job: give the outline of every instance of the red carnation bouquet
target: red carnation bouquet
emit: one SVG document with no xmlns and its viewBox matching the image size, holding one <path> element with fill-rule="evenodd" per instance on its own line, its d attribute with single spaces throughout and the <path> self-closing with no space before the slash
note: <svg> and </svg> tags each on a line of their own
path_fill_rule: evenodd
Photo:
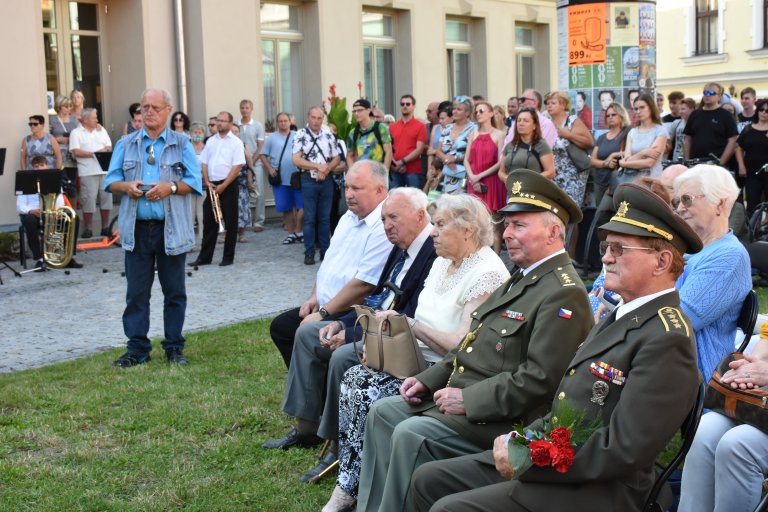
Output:
<svg viewBox="0 0 768 512">
<path fill-rule="evenodd" d="M 578 411 L 569 406 L 566 402 L 560 402 L 557 409 L 545 421 L 545 427 L 543 431 L 518 428 L 514 430 L 509 434 L 507 439 L 509 459 L 513 472 L 513 478 L 517 478 L 534 465 L 541 467 L 553 467 L 557 472 L 564 473 L 573 463 L 576 447 L 582 445 L 601 424 L 601 419 L 597 417 L 589 423 L 585 424 L 583 411 Z"/>
</svg>

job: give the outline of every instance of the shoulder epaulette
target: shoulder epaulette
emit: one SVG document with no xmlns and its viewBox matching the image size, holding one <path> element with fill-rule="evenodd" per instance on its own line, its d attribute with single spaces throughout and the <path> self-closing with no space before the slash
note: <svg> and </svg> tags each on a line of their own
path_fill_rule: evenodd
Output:
<svg viewBox="0 0 768 512">
<path fill-rule="evenodd" d="M 560 282 L 561 286 L 565 287 L 568 286 L 574 286 L 580 281 L 568 271 L 571 269 L 567 269 L 563 267 L 558 267 L 554 272 Z"/>
<path fill-rule="evenodd" d="M 684 332 L 686 336 L 690 336 L 690 329 L 683 317 L 681 312 L 677 308 L 669 307 L 665 307 L 658 310 L 658 314 L 662 321 L 667 332 L 676 331 Z"/>
</svg>

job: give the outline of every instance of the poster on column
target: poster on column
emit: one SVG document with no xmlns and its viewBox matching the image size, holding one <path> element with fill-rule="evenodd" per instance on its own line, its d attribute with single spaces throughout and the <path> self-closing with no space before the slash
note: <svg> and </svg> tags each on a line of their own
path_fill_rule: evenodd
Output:
<svg viewBox="0 0 768 512">
<path fill-rule="evenodd" d="M 640 4 L 638 11 L 639 23 L 639 42 L 640 46 L 655 46 L 655 5 L 649 4 Z"/>
<path fill-rule="evenodd" d="M 606 4 L 602 3 L 568 6 L 568 60 L 569 66 L 586 65 L 604 63 L 606 56 L 606 39 L 605 30 Z"/>
<path fill-rule="evenodd" d="M 637 4 L 619 3 L 611 3 L 608 15 L 608 19 L 609 35 L 607 44 L 611 46 L 638 46 L 638 9 Z"/>
</svg>

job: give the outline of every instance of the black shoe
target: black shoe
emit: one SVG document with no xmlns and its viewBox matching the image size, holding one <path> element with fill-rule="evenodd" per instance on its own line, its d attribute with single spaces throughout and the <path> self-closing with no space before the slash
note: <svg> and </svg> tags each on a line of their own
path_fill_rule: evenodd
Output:
<svg viewBox="0 0 768 512">
<path fill-rule="evenodd" d="M 229 260 L 225 260 L 220 262 L 219 266 L 224 267 L 224 266 L 228 266 L 233 264 L 233 261 Z"/>
<path fill-rule="evenodd" d="M 316 483 L 323 477 L 319 477 L 319 475 L 338 462 L 338 454 L 328 449 L 326 454 L 319 461 L 315 467 L 299 477 L 299 481 L 310 483 Z"/>
<path fill-rule="evenodd" d="M 261 446 L 266 449 L 270 449 L 281 448 L 285 450 L 295 446 L 300 447 L 310 447 L 317 446 L 324 441 L 315 434 L 302 435 L 294 428 L 282 438 L 273 440 L 268 440 Z"/>
<path fill-rule="evenodd" d="M 320 253 L 320 260 L 321 262 L 324 261 L 325 253 L 326 252 L 321 250 Z"/>
<path fill-rule="evenodd" d="M 110 233 L 109 228 L 104 228 L 102 229 L 101 230 L 100 235 L 103 236 L 110 237 L 111 235 L 111 231 Z"/>
<path fill-rule="evenodd" d="M 150 361 L 151 359 L 149 355 L 139 356 L 129 353 L 125 353 L 112 363 L 112 366 L 123 368 L 127 368 L 146 363 Z"/>
<path fill-rule="evenodd" d="M 48 268 L 44 267 L 44 263 L 42 260 L 38 260 L 35 265 L 35 272 L 43 272 L 47 270 L 47 269 Z"/>
<path fill-rule="evenodd" d="M 174 348 L 165 350 L 167 360 L 169 363 L 173 363 L 181 365 L 187 365 L 188 361 L 182 352 L 182 349 L 178 348 Z"/>
<path fill-rule="evenodd" d="M 84 238 L 84 239 L 93 237 L 93 232 L 89 229 L 85 229 L 82 233 L 80 238 Z"/>
<path fill-rule="evenodd" d="M 210 260 L 209 262 L 203 262 L 198 259 L 192 262 L 188 263 L 188 266 L 192 267 L 199 266 L 209 265 L 211 264 Z"/>
<path fill-rule="evenodd" d="M 304 264 L 307 265 L 314 265 L 315 263 L 314 254 L 306 254 L 304 260 Z"/>
<path fill-rule="evenodd" d="M 73 258 L 74 259 L 71 259 L 67 266 L 67 268 L 74 268 L 76 269 L 83 268 L 83 264 L 79 263 Z"/>
</svg>

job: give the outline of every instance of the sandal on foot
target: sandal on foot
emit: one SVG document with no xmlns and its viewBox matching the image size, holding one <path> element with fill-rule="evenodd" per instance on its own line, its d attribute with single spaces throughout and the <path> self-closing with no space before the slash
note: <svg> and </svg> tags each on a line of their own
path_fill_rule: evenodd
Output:
<svg viewBox="0 0 768 512">
<path fill-rule="evenodd" d="M 292 233 L 291 232 L 282 242 L 282 244 L 287 245 L 292 244 L 298 241 L 299 240 L 296 234 Z"/>
</svg>

